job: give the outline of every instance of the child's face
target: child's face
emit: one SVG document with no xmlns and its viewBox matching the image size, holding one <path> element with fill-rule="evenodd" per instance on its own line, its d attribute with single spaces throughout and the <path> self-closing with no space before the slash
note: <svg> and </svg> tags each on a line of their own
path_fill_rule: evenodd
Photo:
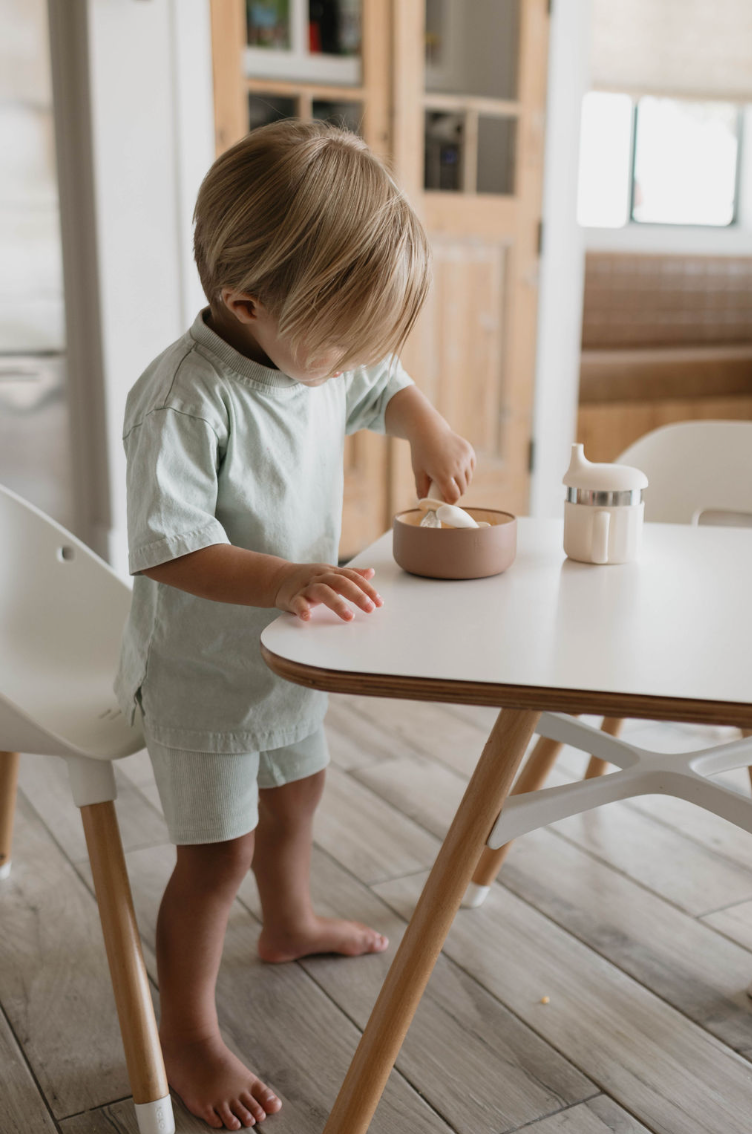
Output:
<svg viewBox="0 0 752 1134">
<path fill-rule="evenodd" d="M 298 357 L 293 354 L 289 342 L 279 334 L 278 322 L 261 302 L 231 289 L 223 289 L 222 294 L 226 311 L 237 320 L 236 329 L 245 354 L 265 365 L 271 364 L 285 374 L 308 386 L 318 386 L 342 372 L 334 369 L 343 352 L 337 346 L 329 349 L 307 366 L 302 365 Z M 306 352 L 302 343 L 301 353 L 305 358 Z M 226 323 L 222 320 L 223 329 L 227 329 Z"/>
</svg>

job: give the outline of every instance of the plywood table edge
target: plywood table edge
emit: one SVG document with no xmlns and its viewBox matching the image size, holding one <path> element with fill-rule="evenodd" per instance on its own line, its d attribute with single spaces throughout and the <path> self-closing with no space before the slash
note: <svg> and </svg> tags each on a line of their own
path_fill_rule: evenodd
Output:
<svg viewBox="0 0 752 1134">
<path fill-rule="evenodd" d="M 515 685 L 328 669 L 293 661 L 273 652 L 261 642 L 261 651 L 266 664 L 279 676 L 294 683 L 328 692 L 529 710 L 638 718 L 710 725 L 733 726 L 746 729 L 752 728 L 752 703 L 710 701 L 687 698 L 675 698 L 611 692 Z"/>
</svg>

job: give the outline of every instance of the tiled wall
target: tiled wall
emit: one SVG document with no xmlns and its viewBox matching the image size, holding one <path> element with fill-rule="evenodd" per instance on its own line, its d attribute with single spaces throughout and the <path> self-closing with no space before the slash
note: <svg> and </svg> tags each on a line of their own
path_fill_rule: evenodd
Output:
<svg viewBox="0 0 752 1134">
<path fill-rule="evenodd" d="M 588 253 L 586 261 L 582 347 L 593 350 L 663 346 L 682 346 L 752 342 L 752 258 L 690 255 L 656 255 L 609 253 Z"/>
</svg>

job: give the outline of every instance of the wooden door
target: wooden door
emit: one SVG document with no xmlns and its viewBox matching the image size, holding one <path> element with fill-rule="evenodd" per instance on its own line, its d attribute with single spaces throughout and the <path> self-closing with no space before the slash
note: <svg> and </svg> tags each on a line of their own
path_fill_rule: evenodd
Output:
<svg viewBox="0 0 752 1134">
<path fill-rule="evenodd" d="M 533 407 L 548 28 L 548 0 L 399 0 L 393 7 L 394 95 L 393 151 L 396 176 L 407 191 L 429 234 L 434 256 L 434 282 L 424 310 L 402 358 L 408 370 L 451 425 L 474 444 L 478 460 L 475 480 L 464 501 L 525 513 L 528 501 Z M 390 511 L 410 506 L 416 498 L 407 444 L 394 440 L 391 467 Z"/>
<path fill-rule="evenodd" d="M 402 357 L 411 375 L 456 429 L 471 440 L 479 457 L 475 481 L 465 501 L 524 512 L 527 507 L 534 370 L 548 16 L 546 0 L 341 0 L 358 53 L 340 56 L 310 50 L 317 37 L 308 27 L 309 0 L 269 0 L 253 5 L 240 0 L 211 0 L 217 153 L 222 152 L 252 128 L 276 117 L 332 118 L 360 131 L 372 149 L 393 168 L 428 230 L 434 252 L 435 281 L 424 311 Z M 362 431 L 346 442 L 342 558 L 348 558 L 387 529 L 394 511 L 415 502 L 414 486 L 407 444 Z M 266 26 L 252 27 L 252 10 L 270 13 Z"/>
</svg>

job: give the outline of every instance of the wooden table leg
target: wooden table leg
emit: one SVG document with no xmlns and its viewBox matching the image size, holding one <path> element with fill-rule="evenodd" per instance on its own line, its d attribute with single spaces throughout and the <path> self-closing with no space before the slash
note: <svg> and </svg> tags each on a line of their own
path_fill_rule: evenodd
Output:
<svg viewBox="0 0 752 1134">
<path fill-rule="evenodd" d="M 609 762 L 594 756 L 591 756 L 584 778 L 585 779 L 596 778 L 606 773 L 609 767 Z M 602 723 L 601 730 L 607 734 L 616 737 L 620 735 L 624 722 L 624 718 L 617 718 L 605 717 Z"/>
<path fill-rule="evenodd" d="M 408 1029 L 483 848 L 505 800 L 539 718 L 539 711 L 501 710 L 441 848 L 391 966 L 326 1125 L 323 1134 L 365 1134 L 377 1106 Z"/>
<path fill-rule="evenodd" d="M 12 840 L 17 788 L 19 757 L 19 753 L 2 751 L 0 755 L 0 879 L 8 877 L 10 873 Z"/>
<path fill-rule="evenodd" d="M 509 794 L 514 795 L 536 791 L 543 787 L 564 744 L 542 736 L 537 743 Z M 496 849 L 485 846 L 472 878 L 474 886 L 482 889 L 479 898 L 485 897 L 485 893 L 494 881 L 512 845 L 511 841 Z M 475 900 L 471 904 L 477 905 L 482 904 L 481 900 Z"/>
<path fill-rule="evenodd" d="M 171 1134 L 175 1128 L 159 1038 L 140 941 L 114 803 L 108 801 L 80 807 L 120 1026 L 126 1062 L 140 1130 L 157 1134 Z"/>
</svg>

